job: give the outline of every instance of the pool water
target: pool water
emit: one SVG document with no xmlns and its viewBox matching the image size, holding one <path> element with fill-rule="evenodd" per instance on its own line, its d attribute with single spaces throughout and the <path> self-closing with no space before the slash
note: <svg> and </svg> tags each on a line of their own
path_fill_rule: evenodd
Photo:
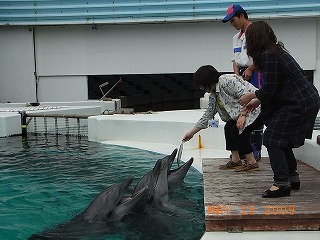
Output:
<svg viewBox="0 0 320 240">
<path fill-rule="evenodd" d="M 89 142 L 86 137 L 82 137 L 55 135 L 28 135 L 27 141 L 18 136 L 4 138 L 0 138 L 0 240 L 27 239 L 33 234 L 42 232 L 72 219 L 84 210 L 97 194 L 110 185 L 121 182 L 131 175 L 136 176 L 127 194 L 131 194 L 136 184 L 145 173 L 152 169 L 157 159 L 164 157 L 163 154 L 133 148 Z M 89 224 L 70 230 L 72 239 L 176 239 L 200 239 L 204 232 L 203 181 L 201 173 L 191 167 L 182 185 L 169 195 L 171 203 L 191 213 L 188 217 L 166 215 L 151 209 L 146 213 L 135 213 L 124 217 L 121 221 L 100 226 L 93 226 Z M 174 162 L 173 168 L 177 167 Z"/>
</svg>

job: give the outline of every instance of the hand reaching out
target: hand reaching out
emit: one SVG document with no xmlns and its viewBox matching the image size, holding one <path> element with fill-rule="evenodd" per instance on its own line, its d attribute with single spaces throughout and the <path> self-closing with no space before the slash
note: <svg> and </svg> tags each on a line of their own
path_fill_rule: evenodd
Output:
<svg viewBox="0 0 320 240">
<path fill-rule="evenodd" d="M 187 132 L 184 136 L 182 140 L 184 142 L 186 142 L 190 140 L 194 135 L 192 132 Z"/>
<path fill-rule="evenodd" d="M 190 130 L 190 131 L 185 134 L 182 140 L 183 142 L 187 142 L 188 141 L 192 138 L 193 138 L 194 134 L 195 134 L 201 130 L 200 128 L 194 127 L 194 128 Z"/>
</svg>

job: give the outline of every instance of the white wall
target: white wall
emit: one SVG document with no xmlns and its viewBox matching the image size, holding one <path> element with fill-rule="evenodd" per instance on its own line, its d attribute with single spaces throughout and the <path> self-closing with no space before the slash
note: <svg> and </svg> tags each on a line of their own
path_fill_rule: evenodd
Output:
<svg viewBox="0 0 320 240">
<path fill-rule="evenodd" d="M 229 23 L 225 24 L 218 22 L 198 22 L 195 23 L 141 24 L 123 25 L 103 25 L 94 30 L 90 25 L 57 27 L 36 27 L 35 32 L 37 71 L 39 78 L 39 89 L 38 93 L 39 101 L 80 101 L 87 100 L 87 90 L 86 75 L 152 73 L 187 73 L 194 72 L 200 65 L 211 64 L 221 71 L 232 71 L 230 59 L 232 55 L 232 36 L 237 32 Z M 27 28 L 0 27 L 0 85 L 1 89 L 0 101 L 27 102 L 35 100 L 35 83 L 33 74 L 32 39 L 32 34 Z M 279 39 L 284 42 L 286 47 L 306 70 L 320 69 L 319 45 L 317 39 L 319 39 L 319 19 L 282 19 L 280 20 L 268 20 L 274 29 Z M 319 87 L 319 70 L 317 70 L 315 84 Z"/>
<path fill-rule="evenodd" d="M 12 102 L 26 101 L 33 102 L 36 100 L 35 87 L 34 64 L 33 51 L 32 32 L 26 27 L 0 27 L 0 101 L 5 102 L 9 101 Z"/>
<path fill-rule="evenodd" d="M 39 71 L 39 75 L 85 75 L 116 74 L 120 73 L 124 74 L 137 73 L 169 73 L 190 72 L 194 71 L 199 64 L 204 64 L 212 62 L 216 63 L 217 68 L 230 68 L 229 64 L 220 59 L 231 59 L 231 34 L 226 34 L 232 30 L 219 23 L 205 23 L 193 24 L 160 24 L 138 25 L 109 25 L 99 26 L 97 30 L 93 30 L 90 26 L 68 27 L 63 28 L 53 27 L 42 27 L 37 30 L 37 51 Z"/>
<path fill-rule="evenodd" d="M 53 102 L 60 101 L 58 102 L 71 101 L 88 101 L 88 91 L 87 76 L 65 76 L 39 76 L 38 95 L 39 101 L 41 102 L 45 101 L 49 102 Z"/>
</svg>

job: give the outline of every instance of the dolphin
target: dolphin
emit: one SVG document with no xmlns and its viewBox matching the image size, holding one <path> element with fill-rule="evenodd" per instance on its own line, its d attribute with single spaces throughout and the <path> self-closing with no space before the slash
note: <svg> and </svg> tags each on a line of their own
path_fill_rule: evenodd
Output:
<svg viewBox="0 0 320 240">
<path fill-rule="evenodd" d="M 61 239 L 80 238 L 87 234 L 103 235 L 107 233 L 108 226 L 115 223 L 133 211 L 137 211 L 141 213 L 147 205 L 155 208 L 160 213 L 189 216 L 188 212 L 175 206 L 170 203 L 168 192 L 170 186 L 182 182 L 186 175 L 190 167 L 193 162 L 193 158 L 178 168 L 172 170 L 170 169 L 177 153 L 175 148 L 171 154 L 157 160 L 155 165 L 152 170 L 146 173 L 137 184 L 133 192 L 128 198 L 124 196 L 133 180 L 133 175 L 122 182 L 108 187 L 95 197 L 85 210 L 69 221 L 65 223 L 59 224 L 56 228 L 50 229 L 38 234 L 34 234 L 28 239 Z"/>
<path fill-rule="evenodd" d="M 101 192 L 88 206 L 84 211 L 65 223 L 59 224 L 56 228 L 50 229 L 38 234 L 34 234 L 28 239 L 64 239 L 82 236 L 91 231 L 96 233 L 98 232 L 105 233 L 106 223 L 121 220 L 124 216 L 129 214 L 134 206 L 144 197 L 149 187 L 146 186 L 142 188 L 134 194 L 128 197 L 124 197 L 124 195 L 133 181 L 133 177 L 129 176 L 125 181 L 108 187 Z M 87 228 L 87 231 L 83 230 Z"/>
<path fill-rule="evenodd" d="M 147 192 L 147 187 L 142 188 L 132 196 L 123 200 L 124 195 L 128 189 L 132 182 L 134 177 L 131 176 L 121 183 L 112 185 L 101 192 L 90 204 L 87 208 L 82 214 L 84 219 L 90 222 L 104 222 L 107 220 L 119 220 L 125 215 L 129 213 L 134 205 L 138 203 Z"/>
<path fill-rule="evenodd" d="M 145 174 L 140 180 L 137 184 L 133 192 L 133 195 L 137 193 L 139 191 L 146 186 L 148 187 L 147 193 L 144 198 L 143 200 L 142 200 L 134 207 L 135 211 L 141 211 L 145 209 L 146 205 L 152 203 L 154 197 L 154 193 L 155 187 L 156 186 L 159 175 L 163 166 L 163 162 L 167 161 L 170 166 L 174 160 L 177 153 L 177 149 L 174 149 L 172 153 L 168 155 L 161 159 L 158 159 L 153 169 Z M 169 172 L 169 170 L 167 166 L 167 175 Z"/>
<path fill-rule="evenodd" d="M 162 161 L 162 165 L 165 161 L 168 161 L 168 184 L 170 189 L 172 185 L 176 185 L 182 183 L 194 160 L 195 159 L 191 158 L 186 162 L 182 165 L 175 169 L 171 169 L 173 163 L 175 159 L 175 157 L 177 153 L 177 149 L 175 149 L 171 154 L 166 156 L 162 159 L 159 159 Z"/>
<path fill-rule="evenodd" d="M 181 209 L 171 204 L 169 199 L 168 190 L 169 192 L 168 177 L 168 172 L 170 175 L 170 170 L 169 168 L 171 165 L 176 155 L 172 155 L 171 154 L 169 158 L 164 158 L 162 162 L 161 169 L 154 190 L 154 195 L 153 202 L 152 202 L 155 208 L 159 211 L 163 213 L 177 215 L 186 214 L 184 215 L 189 214 L 188 212 Z M 171 157 L 173 156 L 173 160 Z"/>
<path fill-rule="evenodd" d="M 123 216 L 124 216 L 131 212 L 131 211 L 142 199 L 147 193 L 148 188 L 149 187 L 145 186 L 137 192 L 131 196 L 126 198 L 121 199 L 121 200 L 116 207 L 111 213 L 110 220 L 113 221 L 121 220 Z"/>
<path fill-rule="evenodd" d="M 162 159 L 158 159 L 153 169 L 152 170 L 147 172 L 140 180 L 137 184 L 133 192 L 133 195 L 140 191 L 140 190 L 146 186 L 148 187 L 148 189 L 147 193 L 144 198 L 144 203 L 152 201 L 153 194 L 155 185 L 159 174 L 161 169 Z"/>
<path fill-rule="evenodd" d="M 176 169 L 171 170 L 171 169 L 169 170 L 168 179 L 168 183 L 169 189 L 172 189 L 174 185 L 175 186 L 182 183 L 186 175 L 192 164 L 194 160 L 195 159 L 191 158 L 189 160 L 182 165 Z"/>
<path fill-rule="evenodd" d="M 153 207 L 154 207 L 159 211 L 163 213 L 175 214 L 176 215 L 188 213 L 171 204 L 169 200 L 169 180 L 170 178 L 170 184 L 176 185 L 182 182 L 193 161 L 193 158 L 178 168 L 173 170 L 170 169 L 177 153 L 177 149 L 174 149 L 172 153 L 157 161 L 152 171 L 149 171 L 146 175 L 142 177 L 136 188 L 134 192 L 139 190 L 143 186 L 147 185 L 149 190 L 148 193 L 148 197 L 144 203 L 144 208 L 149 203 Z"/>
<path fill-rule="evenodd" d="M 171 154 L 166 156 L 163 158 L 158 160 L 155 166 L 158 171 L 159 169 L 159 161 L 163 162 L 162 163 L 162 164 L 166 161 L 168 161 L 168 181 L 169 189 L 171 189 L 173 185 L 177 185 L 182 183 L 194 160 L 193 157 L 191 158 L 186 162 L 182 165 L 175 169 L 171 169 L 173 163 L 176 155 L 177 153 L 177 149 L 175 149 Z"/>
</svg>

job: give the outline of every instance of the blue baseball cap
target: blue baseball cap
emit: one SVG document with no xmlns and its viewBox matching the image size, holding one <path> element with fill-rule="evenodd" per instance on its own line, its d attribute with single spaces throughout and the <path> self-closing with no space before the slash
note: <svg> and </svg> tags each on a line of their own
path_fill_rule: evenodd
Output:
<svg viewBox="0 0 320 240">
<path fill-rule="evenodd" d="M 233 18 L 236 13 L 242 12 L 246 12 L 240 5 L 236 4 L 229 6 L 226 13 L 227 13 L 227 14 L 223 20 L 221 21 L 224 23 L 228 22 L 229 21 Z"/>
</svg>

